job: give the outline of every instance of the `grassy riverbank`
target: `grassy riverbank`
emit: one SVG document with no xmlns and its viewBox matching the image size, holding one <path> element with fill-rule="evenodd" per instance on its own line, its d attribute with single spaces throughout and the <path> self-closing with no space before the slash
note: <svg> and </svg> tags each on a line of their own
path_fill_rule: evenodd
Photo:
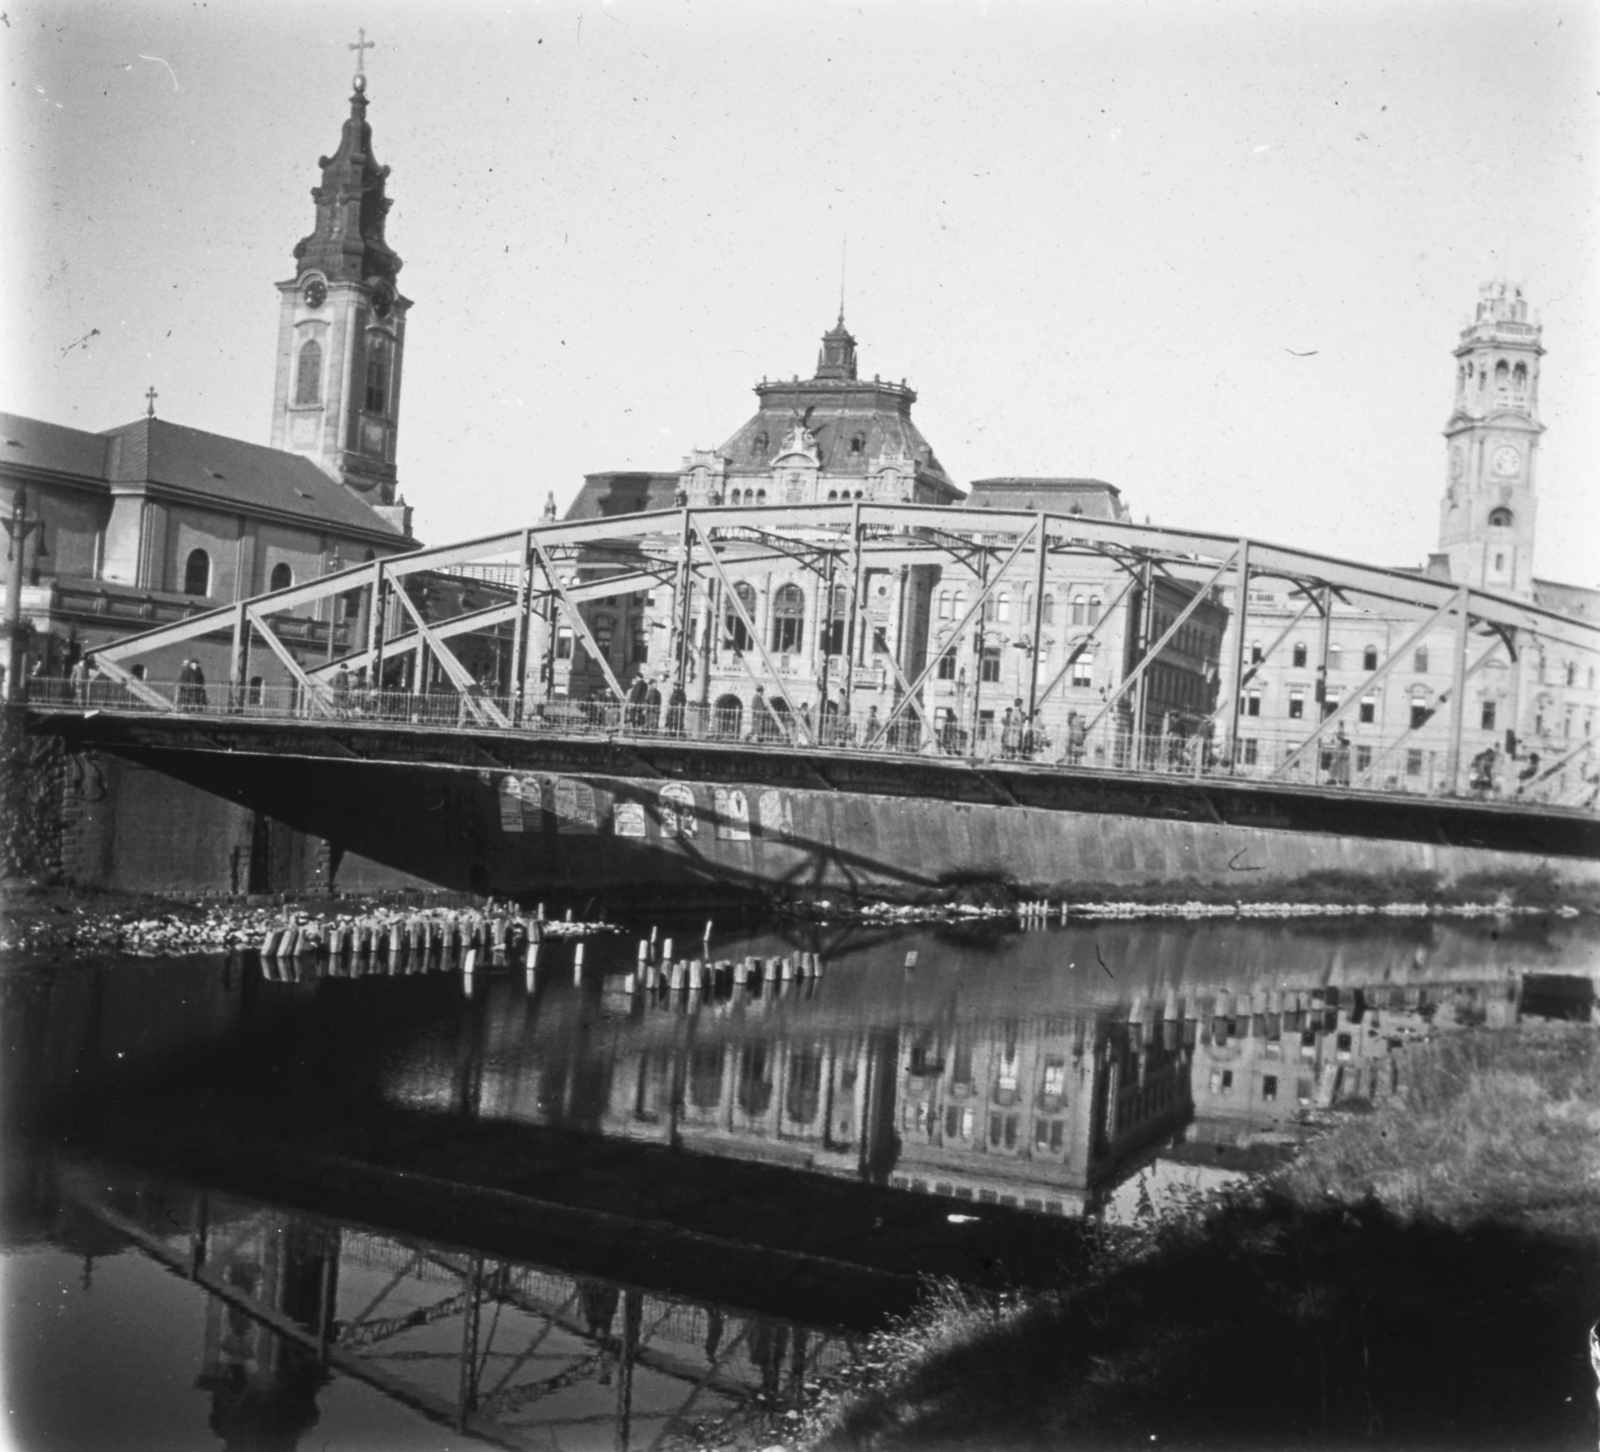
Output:
<svg viewBox="0 0 1600 1452">
<path fill-rule="evenodd" d="M 1465 1034 L 1432 1042 L 1407 1063 L 1407 1088 L 1377 1109 L 1348 1116 L 1264 1187 L 1169 1213 L 1136 1231 L 1107 1233 L 1064 1290 L 997 1301 L 944 1290 L 911 1322 L 875 1340 L 853 1375 L 809 1413 L 807 1446 L 826 1449 L 1088 1447 L 1593 1446 L 1596 1396 L 1586 1350 L 1587 1329 L 1600 1312 L 1600 1064 L 1592 1029 Z"/>
</svg>

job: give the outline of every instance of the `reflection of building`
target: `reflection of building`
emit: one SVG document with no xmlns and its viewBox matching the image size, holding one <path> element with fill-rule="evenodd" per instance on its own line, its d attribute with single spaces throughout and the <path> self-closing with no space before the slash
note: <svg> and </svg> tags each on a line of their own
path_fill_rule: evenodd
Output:
<svg viewBox="0 0 1600 1452">
<path fill-rule="evenodd" d="M 1476 1026 L 1506 1027 L 1516 1022 L 1516 982 L 1498 982 L 1351 986 L 1217 995 L 1202 1015 L 1193 1064 L 1194 1125 L 1185 1138 L 1197 1143 L 1240 1147 L 1299 1139 L 1305 1111 L 1352 1100 L 1372 1101 L 1393 1089 L 1400 1068 L 1396 1052 L 1436 1028 Z"/>
<path fill-rule="evenodd" d="M 1111 1014 L 966 1026 L 952 1034 L 924 1031 L 909 1044 L 903 1060 L 898 1114 L 902 1147 L 892 1183 L 932 1193 L 1056 1213 L 1077 1213 L 1088 1208 L 1140 1158 L 1181 1127 L 1189 1116 L 1187 1053 L 1177 1020 L 1163 1021 L 1140 1012 L 1125 1018 Z"/>
<path fill-rule="evenodd" d="M 178 425 L 150 416 L 99 434 L 0 414 L 0 509 L 11 515 L 26 492 L 26 511 L 43 525 L 30 531 L 17 566 L 23 574 L 22 617 L 31 624 L 28 667 L 59 674 L 85 648 L 410 548 L 410 511 L 396 495 L 395 448 L 406 301 L 393 286 L 401 262 L 384 240 L 386 169 L 374 161 L 363 78 L 359 77 L 339 146 L 323 166 L 313 231 L 295 248 L 295 277 L 278 285 L 282 296 L 271 448 Z M 279 636 L 314 662 L 336 650 L 341 654 L 365 640 L 365 597 L 361 591 L 289 626 Z M 150 669 L 154 678 L 174 679 L 185 654 L 195 655 L 212 682 L 228 677 L 228 641 L 195 640 Z M 258 666 L 269 683 L 285 678 L 277 661 L 263 651 Z M 0 555 L 0 576 L 12 566 Z"/>
<path fill-rule="evenodd" d="M 1450 779 L 1457 652 L 1465 645 L 1466 709 L 1459 766 L 1463 787 L 1471 761 L 1488 747 L 1538 753 L 1546 768 L 1593 737 L 1600 702 L 1594 662 L 1572 649 L 1535 642 L 1514 657 L 1493 633 L 1461 641 L 1450 618 L 1418 634 L 1419 620 L 1373 603 L 1360 610 L 1323 595 L 1315 600 L 1281 581 L 1266 579 L 1251 587 L 1238 737 L 1240 759 L 1253 766 L 1301 740 L 1320 717 L 1348 704 L 1342 723 L 1351 742 L 1351 774 L 1355 784 L 1434 791 Z M 1434 578 L 1514 597 L 1584 620 L 1600 619 L 1600 591 L 1536 578 L 1533 573 L 1539 422 L 1540 324 L 1531 320 L 1520 288 L 1498 281 L 1483 286 L 1474 317 L 1459 335 L 1454 402 L 1446 427 L 1446 488 L 1441 504 L 1439 547 L 1424 572 Z M 1581 759 L 1563 776 L 1557 795 L 1581 791 Z M 1516 788 L 1516 773 L 1501 761 L 1496 787 L 1507 794 Z M 1371 677 L 1398 651 L 1399 665 L 1379 680 Z"/>
</svg>

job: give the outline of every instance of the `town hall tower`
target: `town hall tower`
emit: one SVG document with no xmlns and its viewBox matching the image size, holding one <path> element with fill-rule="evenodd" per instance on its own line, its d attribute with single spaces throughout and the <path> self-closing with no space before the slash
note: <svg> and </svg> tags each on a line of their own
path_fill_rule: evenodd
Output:
<svg viewBox="0 0 1600 1452">
<path fill-rule="evenodd" d="M 1536 504 L 1535 485 L 1538 442 L 1544 430 L 1538 419 L 1539 370 L 1542 353 L 1540 324 L 1530 320 L 1521 289 L 1500 280 L 1483 285 L 1473 321 L 1460 333 L 1454 406 L 1444 432 L 1447 443 L 1447 490 L 1441 506 L 1440 549 L 1447 557 L 1452 581 L 1495 592 L 1531 597 Z"/>
</svg>

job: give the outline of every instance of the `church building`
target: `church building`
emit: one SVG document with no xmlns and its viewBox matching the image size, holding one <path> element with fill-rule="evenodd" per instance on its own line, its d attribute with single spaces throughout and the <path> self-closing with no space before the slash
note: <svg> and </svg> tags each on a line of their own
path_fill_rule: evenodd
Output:
<svg viewBox="0 0 1600 1452">
<path fill-rule="evenodd" d="M 84 649 L 369 560 L 415 549 L 409 509 L 397 492 L 396 441 L 407 301 L 395 287 L 401 261 L 384 239 L 387 169 L 374 159 L 364 74 L 357 73 L 339 145 L 321 164 L 313 229 L 294 249 L 295 275 L 279 285 L 280 327 L 270 447 L 158 419 L 152 389 L 147 417 L 96 433 L 0 413 L 0 506 L 17 540 L 0 564 L 0 581 L 14 569 L 20 576 L 19 641 L 26 675 L 64 675 Z M 353 648 L 365 638 L 365 597 L 356 591 L 279 631 L 291 649 L 317 661 Z M 198 658 L 209 681 L 227 678 L 227 640 L 193 641 L 146 667 L 152 680 L 175 680 L 186 655 Z M 256 661 L 268 685 L 284 678 L 279 663 L 263 650 Z"/>
</svg>

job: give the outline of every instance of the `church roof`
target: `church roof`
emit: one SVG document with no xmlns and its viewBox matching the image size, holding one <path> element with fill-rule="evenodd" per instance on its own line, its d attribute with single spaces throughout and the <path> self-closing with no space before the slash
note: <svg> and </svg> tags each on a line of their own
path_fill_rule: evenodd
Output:
<svg viewBox="0 0 1600 1452">
<path fill-rule="evenodd" d="M 100 485 L 137 484 L 164 486 L 215 499 L 222 506 L 293 516 L 350 531 L 396 538 L 399 532 L 346 488 L 299 455 L 147 417 L 97 434 L 7 413 L 0 413 L 0 465 L 19 465 L 50 474 L 71 476 Z"/>
<path fill-rule="evenodd" d="M 395 536 L 400 533 L 350 491 L 303 456 L 149 417 L 104 432 L 109 445 L 106 476 L 111 483 L 144 483 L 167 486 L 216 499 L 221 504 L 301 516 L 356 531 Z"/>
<path fill-rule="evenodd" d="M 0 411 L 0 467 L 14 465 L 101 482 L 105 481 L 108 446 L 105 436 Z"/>
</svg>

